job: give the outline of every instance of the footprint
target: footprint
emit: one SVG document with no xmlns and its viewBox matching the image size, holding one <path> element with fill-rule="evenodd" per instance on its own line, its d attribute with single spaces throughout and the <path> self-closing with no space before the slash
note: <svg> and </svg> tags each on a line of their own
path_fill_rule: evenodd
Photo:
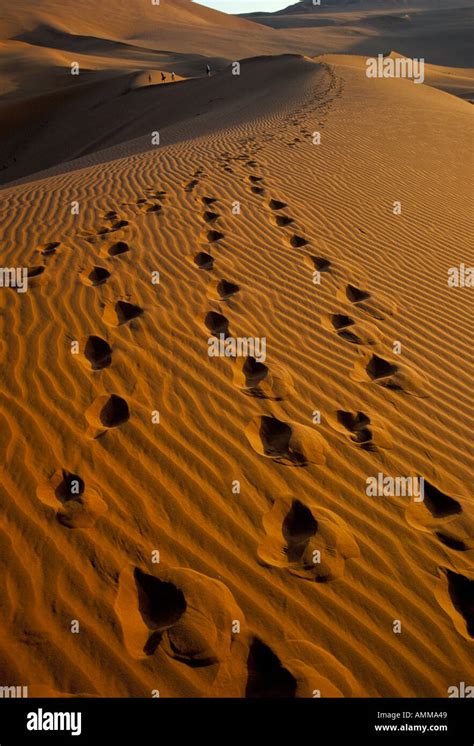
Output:
<svg viewBox="0 0 474 746">
<path fill-rule="evenodd" d="M 46 269 L 44 265 L 40 265 L 38 266 L 28 267 L 27 269 L 27 273 L 28 279 L 34 278 L 39 276 L 44 273 L 45 269 Z"/>
<path fill-rule="evenodd" d="M 327 259 L 320 257 L 312 255 L 305 256 L 305 263 L 309 265 L 312 269 L 322 273 L 330 272 L 332 267 L 331 262 Z"/>
<path fill-rule="evenodd" d="M 214 311 L 210 311 L 205 315 L 204 323 L 207 329 L 212 335 L 217 336 L 223 333 L 227 338 L 229 330 L 229 322 L 227 318 L 223 315 L 219 313 Z"/>
<path fill-rule="evenodd" d="M 60 242 L 50 242 L 43 244 L 39 250 L 42 255 L 46 256 L 50 256 L 55 254 L 59 246 L 61 245 Z"/>
<path fill-rule="evenodd" d="M 365 353 L 359 351 L 360 355 L 359 359 L 355 362 L 353 370 L 351 374 L 352 379 L 359 382 L 373 382 L 385 388 L 396 391 L 400 391 L 417 397 L 424 398 L 428 396 L 427 391 L 428 383 L 423 376 L 408 366 L 399 363 L 391 362 L 375 354 Z"/>
<path fill-rule="evenodd" d="M 288 372 L 283 368 L 275 365 L 271 369 L 265 364 L 256 360 L 255 357 L 249 356 L 244 361 L 238 360 L 233 372 L 233 383 L 245 394 L 256 398 L 269 399 L 279 401 L 287 397 L 294 392 L 294 388 L 292 379 Z"/>
<path fill-rule="evenodd" d="M 205 211 L 203 214 L 203 220 L 207 223 L 212 223 L 214 222 L 220 217 L 218 213 L 210 211 Z"/>
<path fill-rule="evenodd" d="M 375 344 L 380 340 L 382 335 L 375 326 L 356 322 L 346 314 L 336 313 L 322 316 L 322 326 L 331 331 L 335 331 L 338 336 L 351 344 L 360 345 L 371 345 Z"/>
<path fill-rule="evenodd" d="M 349 440 L 361 448 L 368 451 L 376 451 L 380 448 L 390 448 L 394 445 L 392 439 L 383 427 L 373 425 L 369 416 L 361 411 L 348 411 L 339 409 L 329 418 L 329 422 L 335 430 L 342 433 L 347 436 Z"/>
<path fill-rule="evenodd" d="M 324 439 L 312 428 L 294 423 L 288 423 L 271 416 L 264 415 L 253 418 L 245 430 L 245 434 L 252 448 L 260 455 L 274 459 L 279 463 L 289 466 L 306 466 L 311 463 L 324 464 L 326 459 L 327 445 Z"/>
<path fill-rule="evenodd" d="M 100 370 L 110 366 L 112 361 L 112 349 L 106 341 L 100 337 L 95 335 L 91 335 L 80 342 L 80 348 L 83 352 L 80 357 L 82 362 L 91 370 Z"/>
<path fill-rule="evenodd" d="M 109 232 L 114 232 L 126 227 L 129 225 L 129 221 L 125 220 L 118 220 L 117 222 L 113 223 L 109 229 Z"/>
<path fill-rule="evenodd" d="M 129 420 L 130 414 L 128 405 L 125 399 L 116 394 L 99 396 L 86 411 L 85 416 L 89 426 L 86 436 L 90 438 L 96 438 L 103 434 L 109 429 L 117 427 L 125 423 Z"/>
<path fill-rule="evenodd" d="M 212 299 L 221 300 L 227 300 L 236 294 L 240 291 L 240 286 L 224 279 L 213 281 L 208 286 L 207 296 Z"/>
<path fill-rule="evenodd" d="M 71 529 L 90 528 L 102 514 L 106 512 L 107 507 L 98 490 L 90 486 L 86 489 L 84 480 L 77 475 L 64 469 L 60 469 L 54 472 L 51 478 L 39 485 L 37 489 L 37 496 L 43 503 L 57 511 L 56 518 L 61 525 Z M 58 510 L 58 502 L 62 505 Z"/>
<path fill-rule="evenodd" d="M 249 181 L 254 184 L 258 184 L 259 182 L 263 181 L 263 177 L 253 175 L 249 175 L 248 178 Z"/>
<path fill-rule="evenodd" d="M 226 660 L 231 655 L 233 642 L 232 624 L 234 619 L 245 620 L 230 591 L 223 583 L 192 570 L 176 568 L 150 574 L 136 567 L 123 570 L 120 576 L 116 607 L 116 611 L 122 626 L 124 641 L 129 654 L 136 658 L 144 658 L 158 651 L 193 668 L 213 665 Z"/>
<path fill-rule="evenodd" d="M 275 199 L 271 199 L 268 204 L 268 206 L 271 210 L 275 211 L 283 209 L 287 207 L 287 204 L 281 201 Z"/>
<path fill-rule="evenodd" d="M 474 534 L 473 530 L 474 520 L 473 509 L 470 503 L 462 496 L 453 497 L 446 492 L 442 491 L 424 477 L 424 499 L 419 502 L 411 501 L 406 510 L 405 515 L 407 522 L 416 529 L 433 534 L 442 544 L 455 551 L 466 551 L 474 548 Z"/>
<path fill-rule="evenodd" d="M 184 190 L 187 192 L 190 192 L 194 190 L 194 189 L 198 184 L 199 183 L 198 179 L 193 179 L 184 186 Z"/>
<path fill-rule="evenodd" d="M 105 249 L 106 255 L 111 256 L 118 256 L 129 251 L 130 249 L 129 245 L 123 241 L 115 242 Z"/>
<path fill-rule="evenodd" d="M 295 677 L 282 664 L 278 656 L 258 637 L 254 637 L 251 642 L 247 662 L 247 682 L 245 694 L 246 698 L 280 698 L 284 699 L 296 697 L 297 683 Z"/>
<path fill-rule="evenodd" d="M 114 303 L 110 303 L 105 306 L 103 314 L 103 319 L 106 324 L 110 326 L 119 326 L 128 322 L 142 315 L 144 310 L 139 306 L 120 300 Z"/>
<path fill-rule="evenodd" d="M 207 270 L 213 270 L 214 258 L 210 254 L 201 251 L 191 257 L 192 260 L 196 266 L 200 269 Z"/>
<path fill-rule="evenodd" d="M 294 219 L 288 216 L 282 215 L 278 215 L 272 219 L 272 223 L 274 224 L 278 227 L 286 227 L 294 223 Z"/>
<path fill-rule="evenodd" d="M 106 220 L 117 220 L 118 218 L 118 213 L 114 210 L 110 210 L 103 215 L 103 219 Z"/>
<path fill-rule="evenodd" d="M 153 205 L 146 206 L 143 210 L 143 212 L 147 214 L 154 213 L 160 213 L 162 210 L 162 205 L 160 204 L 151 204 Z"/>
<path fill-rule="evenodd" d="M 214 243 L 223 239 L 224 237 L 224 233 L 213 229 L 211 230 L 206 230 L 201 233 L 201 239 L 205 242 L 210 243 Z"/>
<path fill-rule="evenodd" d="M 218 199 L 213 197 L 203 197 L 202 200 L 203 204 L 210 206 L 218 201 Z"/>
<path fill-rule="evenodd" d="M 346 560 L 359 557 L 359 549 L 344 521 L 331 511 L 321 508 L 311 509 L 299 499 L 287 497 L 275 501 L 271 510 L 262 518 L 266 536 L 258 548 L 258 556 L 262 563 L 269 566 L 287 570 L 293 575 L 318 582 L 327 582 L 343 576 Z"/>
<path fill-rule="evenodd" d="M 87 270 L 86 272 L 82 273 L 81 278 L 84 284 L 91 286 L 97 286 L 105 283 L 111 274 L 108 270 L 102 267 L 98 266 L 94 266 L 92 270 Z"/>
<path fill-rule="evenodd" d="M 256 186 L 252 186 L 251 188 L 251 192 L 254 194 L 261 196 L 264 196 L 265 194 L 265 190 L 261 187 Z"/>
<path fill-rule="evenodd" d="M 445 567 L 439 567 L 438 570 L 439 579 L 435 591 L 435 595 L 439 603 L 443 609 L 451 619 L 457 631 L 466 639 L 470 641 L 474 640 L 474 579 Z M 467 572 L 474 577 L 474 567 Z"/>
<path fill-rule="evenodd" d="M 310 699 L 315 697 L 315 691 L 320 697 L 331 698 L 361 697 L 362 692 L 351 672 L 333 656 L 324 649 L 304 640 L 289 640 L 279 644 L 272 650 L 258 638 L 252 638 L 248 662 L 247 697 L 286 698 L 290 697 Z"/>
<path fill-rule="evenodd" d="M 367 314 L 378 320 L 383 320 L 386 315 L 393 315 L 396 309 L 395 304 L 388 299 L 380 296 L 376 299 L 372 298 L 371 294 L 367 291 L 363 290 L 352 284 L 348 284 L 346 287 L 337 291 L 336 296 L 339 300 L 343 300 L 348 301 Z"/>
<path fill-rule="evenodd" d="M 290 237 L 289 242 L 291 247 L 294 248 L 301 248 L 304 246 L 308 245 L 308 240 L 303 237 L 296 234 L 294 234 Z"/>
</svg>

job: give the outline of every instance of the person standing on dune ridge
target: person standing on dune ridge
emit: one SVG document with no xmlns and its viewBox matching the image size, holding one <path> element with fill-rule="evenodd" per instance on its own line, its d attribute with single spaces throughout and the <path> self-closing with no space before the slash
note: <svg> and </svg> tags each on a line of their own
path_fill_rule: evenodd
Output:
<svg viewBox="0 0 474 746">
<path fill-rule="evenodd" d="M 207 64 L 206 67 L 206 73 L 209 78 L 211 75 L 211 68 L 209 64 Z"/>
</svg>

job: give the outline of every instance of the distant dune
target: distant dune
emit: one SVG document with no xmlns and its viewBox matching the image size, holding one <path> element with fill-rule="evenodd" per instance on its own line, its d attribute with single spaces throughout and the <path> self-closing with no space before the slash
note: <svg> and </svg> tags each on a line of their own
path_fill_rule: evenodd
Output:
<svg viewBox="0 0 474 746">
<path fill-rule="evenodd" d="M 274 29 L 182 1 L 108 5 L 44 0 L 12 4 L 3 15 L 0 47 L 2 204 L 0 312 L 0 432 L 2 508 L 0 516 L 0 666 L 3 684 L 28 685 L 29 696 L 64 697 L 271 697 L 446 697 L 449 686 L 468 681 L 472 670 L 474 553 L 472 469 L 472 290 L 464 281 L 473 262 L 472 67 L 427 62 L 423 86 L 402 78 L 367 78 L 367 52 L 351 53 L 369 40 L 394 63 L 416 39 L 406 32 L 392 48 L 372 16 L 359 34 L 354 27 Z M 383 478 L 423 480 L 424 500 L 398 491 L 370 492 Z M 459 14 L 437 51 L 449 59 L 462 22 Z M 7 268 L 26 272 L 26 290 L 7 282 Z M 317 53 L 322 39 L 345 53 Z"/>
</svg>

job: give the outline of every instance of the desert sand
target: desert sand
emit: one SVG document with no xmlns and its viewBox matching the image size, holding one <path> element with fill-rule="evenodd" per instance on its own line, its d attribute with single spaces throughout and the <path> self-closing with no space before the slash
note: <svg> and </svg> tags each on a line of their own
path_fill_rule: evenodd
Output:
<svg viewBox="0 0 474 746">
<path fill-rule="evenodd" d="M 28 685 L 30 696 L 290 697 L 439 697 L 472 674 L 474 558 L 472 464 L 472 287 L 448 287 L 448 269 L 472 263 L 472 67 L 427 59 L 426 82 L 366 78 L 366 54 L 323 53 L 309 26 L 303 51 L 296 30 L 275 29 L 186 2 L 101 4 L 45 1 L 12 5 L 1 24 L 2 266 L 29 268 L 27 293 L 0 287 L 1 604 L 0 663 L 1 685 Z M 425 478 L 425 501 L 406 496 L 368 496 L 366 479 L 379 474 Z M 266 357 L 209 357 L 209 338 L 265 338 Z M 232 61 L 241 60 L 240 75 L 232 75 Z M 82 71 L 75 79 L 69 69 L 75 61 Z M 408 53 L 394 46 L 392 57 Z"/>
</svg>

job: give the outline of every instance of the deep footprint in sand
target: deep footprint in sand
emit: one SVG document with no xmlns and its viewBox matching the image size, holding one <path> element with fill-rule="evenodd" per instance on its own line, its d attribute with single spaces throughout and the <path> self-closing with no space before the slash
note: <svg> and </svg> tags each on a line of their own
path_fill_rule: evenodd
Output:
<svg viewBox="0 0 474 746">
<path fill-rule="evenodd" d="M 218 213 L 211 211 L 205 211 L 203 214 L 203 221 L 210 224 L 214 223 L 220 216 L 219 213 Z"/>
<path fill-rule="evenodd" d="M 292 698 L 309 698 L 320 697 L 331 698 L 356 697 L 361 696 L 360 687 L 349 670 L 332 655 L 324 649 L 304 640 L 286 640 L 271 647 L 258 637 L 251 637 L 247 662 L 247 682 L 245 696 L 249 698 L 283 699 Z"/>
<path fill-rule="evenodd" d="M 288 466 L 307 466 L 312 463 L 317 464 L 324 464 L 326 460 L 326 455 L 328 448 L 326 441 L 315 429 L 295 423 L 288 423 L 271 416 L 264 415 L 253 418 L 245 429 L 245 434 L 252 448 L 260 455 L 273 459 L 278 463 Z"/>
<path fill-rule="evenodd" d="M 87 431 L 86 436 L 90 438 L 96 438 L 102 435 L 110 429 L 119 427 L 127 422 L 130 417 L 130 413 L 128 405 L 125 399 L 115 394 L 99 396 L 86 411 L 85 416 L 89 426 Z"/>
<path fill-rule="evenodd" d="M 214 197 L 210 197 L 204 196 L 206 197 L 202 197 L 202 203 L 208 206 L 212 205 L 218 201 L 218 199 Z"/>
<path fill-rule="evenodd" d="M 239 292 L 241 288 L 237 284 L 224 279 L 213 280 L 208 286 L 207 291 L 207 297 L 214 300 L 220 300 L 225 301 L 231 298 Z"/>
<path fill-rule="evenodd" d="M 56 518 L 61 525 L 71 529 L 90 528 L 102 514 L 106 512 L 107 506 L 103 500 L 98 489 L 88 485 L 87 490 L 84 480 L 79 476 L 65 469 L 56 470 L 50 478 L 38 486 L 37 495 L 41 502 L 56 510 Z M 58 502 L 61 506 L 58 510 Z"/>
<path fill-rule="evenodd" d="M 353 443 L 364 450 L 373 451 L 384 448 L 392 448 L 393 444 L 393 440 L 386 430 L 384 426 L 373 424 L 370 417 L 365 413 L 361 411 L 349 411 L 340 409 L 335 411 L 334 415 L 328 417 L 329 424 L 337 431 L 342 433 Z"/>
<path fill-rule="evenodd" d="M 251 192 L 259 196 L 263 196 L 265 195 L 265 191 L 263 187 L 256 186 L 252 186 L 251 188 Z"/>
<path fill-rule="evenodd" d="M 105 283 L 109 278 L 111 274 L 108 270 L 102 267 L 98 266 L 94 266 L 91 270 L 87 270 L 81 274 L 81 278 L 83 283 L 89 286 L 93 286 L 94 287 Z"/>
<path fill-rule="evenodd" d="M 296 696 L 297 682 L 295 678 L 282 664 L 279 658 L 268 645 L 256 636 L 251 642 L 247 662 L 247 682 L 245 694 L 246 698 L 291 698 Z"/>
<path fill-rule="evenodd" d="M 204 243 L 208 243 L 210 244 L 215 243 L 222 240 L 226 236 L 222 232 L 217 230 L 211 229 L 212 230 L 206 229 L 201 232 L 201 239 Z"/>
<path fill-rule="evenodd" d="M 295 222 L 294 219 L 289 216 L 285 215 L 277 215 L 271 218 L 272 224 L 278 227 L 287 227 L 291 225 Z"/>
<path fill-rule="evenodd" d="M 214 264 L 214 258 L 210 254 L 206 252 L 201 251 L 196 254 L 190 257 L 191 261 L 200 269 L 203 270 L 212 271 Z"/>
<path fill-rule="evenodd" d="M 61 244 L 60 242 L 49 242 L 42 244 L 38 251 L 44 256 L 50 256 L 54 255 L 57 251 Z"/>
<path fill-rule="evenodd" d="M 461 494 L 450 495 L 447 491 L 443 491 L 426 478 L 423 478 L 423 501 L 411 501 L 406 509 L 405 516 L 408 523 L 419 530 L 430 533 L 447 548 L 457 552 L 463 552 L 474 548 L 474 509 L 471 502 Z"/>
<path fill-rule="evenodd" d="M 204 323 L 205 327 L 212 335 L 217 336 L 223 334 L 226 338 L 229 334 L 229 322 L 227 318 L 223 315 L 219 313 L 214 311 L 209 311 L 206 315 L 204 319 Z"/>
<path fill-rule="evenodd" d="M 271 210 L 276 211 L 281 210 L 287 207 L 287 205 L 285 202 L 275 199 L 271 199 L 268 204 L 268 206 Z"/>
<path fill-rule="evenodd" d="M 104 248 L 104 255 L 110 257 L 115 257 L 130 251 L 130 248 L 127 242 L 122 241 L 118 241 Z"/>
<path fill-rule="evenodd" d="M 27 274 L 28 280 L 38 277 L 44 273 L 46 268 L 46 267 L 42 265 L 37 265 L 39 266 L 35 266 L 29 267 L 27 269 Z"/>
<path fill-rule="evenodd" d="M 419 398 L 424 398 L 428 396 L 428 381 L 419 373 L 407 365 L 383 358 L 378 355 L 359 351 L 360 356 L 356 361 L 350 378 L 358 382 L 367 382 L 374 383 L 390 390 L 403 392 Z"/>
<path fill-rule="evenodd" d="M 380 295 L 375 298 L 368 292 L 352 284 L 347 284 L 344 288 L 337 290 L 336 297 L 340 300 L 349 302 L 367 314 L 378 320 L 383 320 L 386 315 L 393 315 L 396 310 L 395 304 L 389 299 Z"/>
<path fill-rule="evenodd" d="M 380 331 L 372 324 L 357 322 L 346 314 L 336 313 L 324 315 L 321 320 L 322 326 L 327 329 L 336 333 L 338 337 L 352 344 L 359 345 L 373 345 L 380 341 L 382 335 Z"/>
<path fill-rule="evenodd" d="M 305 263 L 315 271 L 322 273 L 327 273 L 331 272 L 332 266 L 331 261 L 323 257 L 313 255 L 309 255 L 304 258 Z"/>
<path fill-rule="evenodd" d="M 271 368 L 265 364 L 256 360 L 254 356 L 249 356 L 243 359 L 237 359 L 233 371 L 233 382 L 245 395 L 257 398 L 280 401 L 294 393 L 294 388 L 292 379 L 289 373 L 283 367 L 273 364 Z"/>
<path fill-rule="evenodd" d="M 103 322 L 110 326 L 119 326 L 139 317 L 144 313 L 143 309 L 137 305 L 121 300 L 106 304 L 103 313 Z"/>
<path fill-rule="evenodd" d="M 466 639 L 470 641 L 474 640 L 474 567 L 469 568 L 468 576 L 446 567 L 438 567 L 438 573 L 439 579 L 436 585 L 435 594 L 439 604 L 451 619 L 456 630 Z"/>
<path fill-rule="evenodd" d="M 300 500 L 291 496 L 275 500 L 271 510 L 262 518 L 266 536 L 258 547 L 259 560 L 265 565 L 285 570 L 296 576 L 321 583 L 328 582 L 344 575 L 345 564 L 347 560 L 359 557 L 359 549 L 349 529 L 342 519 L 333 512 L 323 508 L 311 508 Z"/>
<path fill-rule="evenodd" d="M 292 234 L 289 239 L 289 243 L 292 248 L 301 248 L 308 245 L 309 241 L 305 238 L 302 236 L 296 234 Z"/>
<path fill-rule="evenodd" d="M 79 347 L 80 351 L 79 358 L 82 363 L 89 369 L 94 371 L 103 369 L 110 366 L 112 362 L 112 349 L 107 341 L 96 335 L 91 335 L 79 341 Z"/>
<path fill-rule="evenodd" d="M 223 583 L 192 570 L 175 568 L 157 571 L 152 574 L 136 567 L 121 571 L 116 604 L 116 611 L 122 626 L 124 642 L 129 654 L 135 658 L 144 658 L 161 651 L 166 655 L 193 668 L 215 665 L 229 658 L 234 640 L 231 623 L 236 619 L 245 620 L 229 589 Z"/>
</svg>

